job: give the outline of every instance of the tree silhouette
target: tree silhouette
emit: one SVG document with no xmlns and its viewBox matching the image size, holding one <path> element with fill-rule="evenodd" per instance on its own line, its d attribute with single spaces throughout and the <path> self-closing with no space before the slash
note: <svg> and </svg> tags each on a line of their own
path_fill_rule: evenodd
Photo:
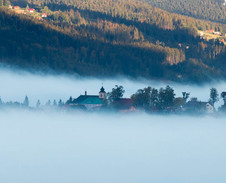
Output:
<svg viewBox="0 0 226 183">
<path fill-rule="evenodd" d="M 29 100 L 27 96 L 26 95 L 23 103 L 24 106 L 28 107 L 29 105 Z"/>
<path fill-rule="evenodd" d="M 218 100 L 219 102 L 219 96 L 218 92 L 216 88 L 211 88 L 210 91 L 210 98 L 209 102 L 214 106 L 214 105 Z"/>
<path fill-rule="evenodd" d="M 226 92 L 222 92 L 221 95 L 222 98 L 224 102 L 225 107 L 226 105 Z"/>
<path fill-rule="evenodd" d="M 63 101 L 62 100 L 61 98 L 58 103 L 59 108 L 60 107 L 64 105 Z"/>
<path fill-rule="evenodd" d="M 57 106 L 57 103 L 55 99 L 53 102 L 53 106 Z"/>
<path fill-rule="evenodd" d="M 39 99 L 36 104 L 36 108 L 39 108 L 41 104 Z"/>
<path fill-rule="evenodd" d="M 159 103 L 158 94 L 158 90 L 154 88 L 153 88 L 151 92 L 150 101 L 152 109 L 157 108 Z"/>
<path fill-rule="evenodd" d="M 182 95 L 183 97 L 184 103 L 186 103 L 188 98 L 189 98 L 190 94 L 191 93 L 183 92 L 182 91 Z"/>
<path fill-rule="evenodd" d="M 110 102 L 113 102 L 120 99 L 121 98 L 122 98 L 125 91 L 123 87 L 124 86 L 121 86 L 115 85 L 115 88 L 112 88 L 112 90 L 109 94 L 108 92 L 108 98 Z"/>
<path fill-rule="evenodd" d="M 147 108 L 150 107 L 151 91 L 151 87 L 146 87 L 148 88 L 140 89 L 136 92 L 136 93 L 131 96 L 132 101 L 133 105 L 135 105 L 137 107 Z"/>
</svg>

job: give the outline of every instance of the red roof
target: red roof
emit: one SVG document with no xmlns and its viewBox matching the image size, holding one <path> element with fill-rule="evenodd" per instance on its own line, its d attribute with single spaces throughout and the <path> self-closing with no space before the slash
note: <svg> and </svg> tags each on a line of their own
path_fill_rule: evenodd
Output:
<svg viewBox="0 0 226 183">
<path fill-rule="evenodd" d="M 210 30 L 207 31 L 209 32 L 214 32 L 214 29 L 210 29 Z"/>
<path fill-rule="evenodd" d="M 32 8 L 30 8 L 29 11 L 34 11 L 34 9 Z"/>
<path fill-rule="evenodd" d="M 132 107 L 132 100 L 128 98 L 122 98 L 120 99 L 115 101 L 112 103 L 120 109 L 130 109 L 128 108 Z"/>
</svg>

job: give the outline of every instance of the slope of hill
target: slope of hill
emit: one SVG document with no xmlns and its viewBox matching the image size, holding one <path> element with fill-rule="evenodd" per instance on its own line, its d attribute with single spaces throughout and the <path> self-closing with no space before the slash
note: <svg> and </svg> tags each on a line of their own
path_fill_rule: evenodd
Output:
<svg viewBox="0 0 226 183">
<path fill-rule="evenodd" d="M 150 4 L 155 7 L 158 7 L 167 11 L 189 16 L 201 19 L 214 21 L 216 22 L 220 22 L 226 24 L 226 7 L 224 4 L 225 0 L 140 0 L 146 2 Z"/>
<path fill-rule="evenodd" d="M 206 28 L 211 28 L 224 30 L 221 24 L 212 23 L 166 12 L 136 1 L 130 4 L 125 1 L 110 1 L 94 0 L 84 4 L 82 0 L 71 0 L 66 3 L 62 0 L 49 3 L 47 1 L 37 0 L 32 4 L 27 4 L 35 9 L 35 13 L 30 13 L 26 8 L 23 10 L 26 15 L 18 15 L 12 10 L 6 8 L 0 9 L 0 35 L 0 55 L 1 61 L 7 63 L 29 68 L 33 67 L 41 69 L 49 68 L 61 72 L 78 73 L 84 75 L 103 76 L 122 75 L 137 77 L 140 76 L 144 77 L 175 80 L 180 81 L 195 80 L 203 81 L 209 79 L 209 77 L 225 77 L 224 68 L 226 67 L 221 67 L 225 55 L 225 45 L 217 41 L 206 41 L 199 38 L 195 29 L 201 25 Z M 44 19 L 40 18 L 41 13 L 45 13 L 49 16 Z M 24 7 L 27 1 L 24 1 Z"/>
</svg>

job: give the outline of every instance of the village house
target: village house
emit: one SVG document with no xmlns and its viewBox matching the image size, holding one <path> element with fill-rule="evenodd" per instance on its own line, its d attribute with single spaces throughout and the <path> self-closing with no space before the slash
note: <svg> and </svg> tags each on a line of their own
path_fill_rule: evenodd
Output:
<svg viewBox="0 0 226 183">
<path fill-rule="evenodd" d="M 14 6 L 13 9 L 15 10 L 19 10 L 21 8 L 18 6 Z"/>
<path fill-rule="evenodd" d="M 78 98 L 74 99 L 70 102 L 69 101 L 68 105 L 73 108 L 82 109 L 90 111 L 93 111 L 100 110 L 100 109 L 103 105 L 106 98 L 106 93 L 104 88 L 102 86 L 99 93 L 99 95 L 88 95 L 86 90 L 84 95 L 80 95 Z"/>
<path fill-rule="evenodd" d="M 214 33 L 214 29 L 210 29 L 210 30 L 205 31 L 209 33 Z"/>
<path fill-rule="evenodd" d="M 217 35 L 221 35 L 221 33 L 219 32 L 215 32 L 212 34 Z"/>
<path fill-rule="evenodd" d="M 203 31 L 198 32 L 199 35 L 202 36 L 204 35 Z"/>
<path fill-rule="evenodd" d="M 185 111 L 186 112 L 197 113 L 201 114 L 199 113 L 210 113 L 208 114 L 214 113 L 214 107 L 208 102 L 197 101 L 197 100 L 198 99 L 195 98 L 191 99 L 191 101 L 187 102 L 183 107 Z"/>
<path fill-rule="evenodd" d="M 42 13 L 42 18 L 46 18 L 47 16 L 47 14 L 46 13 Z"/>
<path fill-rule="evenodd" d="M 34 9 L 33 8 L 29 8 L 29 11 L 30 13 L 34 13 Z"/>
</svg>

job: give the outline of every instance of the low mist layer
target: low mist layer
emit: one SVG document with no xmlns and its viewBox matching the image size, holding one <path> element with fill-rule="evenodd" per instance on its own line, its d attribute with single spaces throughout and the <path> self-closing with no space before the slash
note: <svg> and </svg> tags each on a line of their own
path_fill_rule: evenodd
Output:
<svg viewBox="0 0 226 183">
<path fill-rule="evenodd" d="M 38 183 L 42 182 L 55 183 L 68 182 L 66 183 L 83 182 L 113 183 L 118 182 L 126 183 L 149 182 L 161 183 L 165 182 L 172 183 L 201 182 L 210 183 L 215 182 L 222 183 L 226 181 L 225 171 L 226 151 L 225 141 L 226 137 L 226 126 L 224 117 L 210 117 L 166 116 L 149 115 L 142 113 L 125 115 L 119 114 L 95 113 L 52 111 L 34 111 L 26 109 L 16 110 L 1 109 L 0 114 L 0 183 Z M 208 100 L 210 87 L 216 87 L 220 92 L 225 90 L 225 82 L 207 84 L 203 86 L 181 85 L 174 83 L 158 82 L 141 79 L 136 81 L 123 78 L 105 79 L 87 78 L 33 74 L 17 70 L 1 69 L 0 74 L 1 89 L 0 94 L 3 101 L 23 101 L 26 94 L 33 106 L 39 98 L 43 104 L 48 100 L 59 99 L 66 100 L 71 96 L 76 97 L 86 90 L 90 94 L 97 94 L 102 84 L 108 93 L 116 84 L 125 86 L 125 97 L 129 97 L 139 89 L 149 85 L 156 88 L 163 87 L 169 84 L 174 88 L 177 95 L 181 96 L 182 91 L 191 92 L 191 97 L 197 97 L 201 100 Z"/>
<path fill-rule="evenodd" d="M 76 77 L 61 75 L 56 75 L 33 74 L 24 71 L 18 70 L 6 69 L 0 67 L 0 81 L 1 83 L 0 96 L 3 101 L 17 101 L 22 102 L 27 94 L 29 98 L 30 104 L 34 106 L 39 99 L 41 104 L 45 104 L 49 100 L 53 101 L 55 98 L 58 102 L 60 98 L 64 101 L 68 100 L 70 96 L 75 98 L 82 94 L 86 91 L 90 94 L 97 95 L 102 85 L 105 87 L 106 92 L 110 92 L 112 88 L 116 85 L 122 85 L 125 90 L 124 97 L 129 97 L 133 94 L 139 89 L 149 86 L 157 88 L 164 87 L 167 85 L 169 85 L 174 88 L 177 97 L 181 97 L 183 91 L 190 92 L 190 98 L 196 97 L 200 100 L 204 101 L 208 101 L 209 99 L 210 88 L 215 87 L 218 91 L 220 93 L 225 90 L 226 83 L 222 81 L 203 85 L 192 85 L 190 84 L 184 85 L 171 82 L 158 81 L 146 80 L 144 79 L 132 80 L 125 78 L 121 78 L 119 77 L 111 79 L 103 78 L 80 77 Z M 218 107 L 223 103 L 218 101 L 215 106 Z"/>
<path fill-rule="evenodd" d="M 224 118 L 220 118 L 204 117 L 200 118 L 166 116 L 151 116 L 143 114 L 131 115 L 105 115 L 77 113 L 72 114 L 66 113 L 44 113 L 20 111 L 5 111 L 0 113 L 0 183 L 37 183 L 44 182 L 53 183 L 96 182 L 101 183 L 112 182 L 133 183 L 141 182 L 145 183 L 152 182 L 158 183 L 169 182 L 175 183 L 188 182 L 198 183 L 202 182 L 209 183 L 215 182 L 222 183 L 226 181 L 225 169 L 226 157 L 226 148 L 225 144 L 226 134 L 226 126 Z"/>
</svg>

